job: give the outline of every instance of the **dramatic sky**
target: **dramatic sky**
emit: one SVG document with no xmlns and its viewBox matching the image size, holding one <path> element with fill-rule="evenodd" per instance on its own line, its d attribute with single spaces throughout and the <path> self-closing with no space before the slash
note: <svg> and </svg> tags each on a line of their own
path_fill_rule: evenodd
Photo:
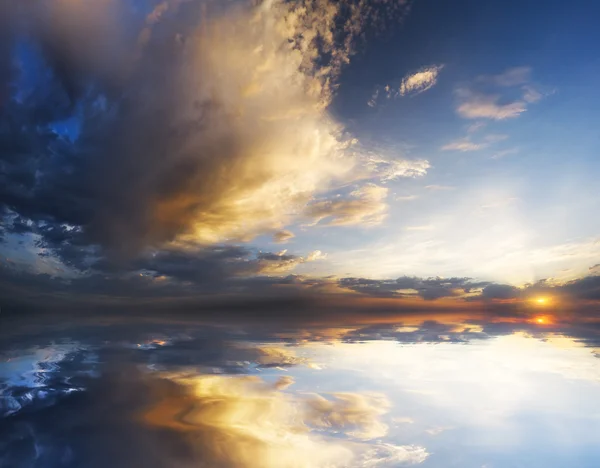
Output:
<svg viewBox="0 0 600 468">
<path fill-rule="evenodd" d="M 0 3 L 0 296 L 4 309 L 152 304 L 159 308 L 208 309 L 222 303 L 256 302 L 251 313 L 295 305 L 293 310 L 404 311 L 491 309 L 514 314 L 529 308 L 595 308 L 600 298 L 600 198 L 598 191 L 600 136 L 597 126 L 600 29 L 596 28 L 600 6 L 586 0 L 455 0 L 268 0 L 255 2 L 203 0 L 42 0 Z"/>
</svg>

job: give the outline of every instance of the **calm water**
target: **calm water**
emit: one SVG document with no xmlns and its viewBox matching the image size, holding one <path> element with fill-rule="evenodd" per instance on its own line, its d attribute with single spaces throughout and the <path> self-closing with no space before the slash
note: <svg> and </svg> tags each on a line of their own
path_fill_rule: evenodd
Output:
<svg viewBox="0 0 600 468">
<path fill-rule="evenodd" d="M 100 322 L 22 330 L 4 338 L 0 363 L 0 466 L 13 467 L 373 467 L 600 467 L 600 363 L 594 347 L 598 340 L 588 323 L 584 337 L 571 327 L 546 324 L 426 320 L 409 324 L 368 324 L 340 326 L 227 325 L 153 322 L 122 323 Z"/>
</svg>

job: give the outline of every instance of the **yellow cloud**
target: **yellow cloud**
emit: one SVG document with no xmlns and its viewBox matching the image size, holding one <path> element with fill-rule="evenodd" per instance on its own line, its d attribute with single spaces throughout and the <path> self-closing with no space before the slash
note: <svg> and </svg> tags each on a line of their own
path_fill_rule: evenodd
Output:
<svg viewBox="0 0 600 468">
<path fill-rule="evenodd" d="M 350 194 L 351 198 L 340 198 L 332 200 L 323 200 L 312 203 L 307 208 L 305 214 L 314 220 L 314 224 L 318 223 L 323 220 L 327 220 L 327 225 L 346 225 L 355 224 L 372 225 L 381 223 L 386 216 L 387 207 L 386 200 L 389 189 L 373 184 L 368 184 L 354 191 Z"/>
<path fill-rule="evenodd" d="M 363 441 L 387 435 L 387 427 L 379 420 L 389 409 L 389 402 L 384 396 L 376 394 L 342 393 L 325 396 L 313 394 L 295 394 L 289 391 L 294 382 L 293 377 L 283 376 L 271 384 L 257 377 L 245 376 L 199 376 L 163 375 L 167 379 L 173 381 L 184 389 L 184 395 L 174 396 L 163 393 L 157 402 L 144 413 L 142 418 L 149 425 L 174 430 L 193 442 L 189 446 L 210 466 L 253 468 L 299 468 L 379 466 L 386 460 L 396 460 L 407 464 L 420 463 L 427 455 L 423 448 L 401 447 L 385 444 L 368 444 Z M 351 440 L 328 437 L 323 430 L 341 433 Z"/>
</svg>

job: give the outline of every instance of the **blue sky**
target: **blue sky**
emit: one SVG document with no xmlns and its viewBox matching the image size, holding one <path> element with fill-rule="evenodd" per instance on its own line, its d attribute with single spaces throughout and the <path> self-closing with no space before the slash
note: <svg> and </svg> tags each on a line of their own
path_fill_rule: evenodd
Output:
<svg viewBox="0 0 600 468">
<path fill-rule="evenodd" d="M 494 256 L 510 254 L 514 249 L 548 249 L 567 244 L 583 244 L 596 238 L 600 221 L 589 215 L 598 209 L 595 181 L 600 168 L 598 136 L 593 124 L 600 97 L 594 86 L 600 63 L 593 45 L 599 38 L 592 21 L 581 17 L 584 9 L 593 16 L 594 5 L 581 3 L 547 2 L 543 7 L 537 2 L 422 2 L 416 2 L 404 25 L 366 45 L 364 53 L 355 58 L 344 74 L 333 109 L 361 140 L 385 149 L 393 157 L 426 158 L 432 165 L 425 177 L 388 183 L 392 193 L 402 200 L 390 201 L 390 215 L 383 226 L 357 232 L 318 233 L 325 251 L 330 252 L 343 242 L 343 253 L 356 247 L 377 250 L 407 236 L 410 243 L 434 239 L 448 243 L 447 248 L 481 249 L 481 262 L 485 262 L 486 249 L 513 235 L 516 240 Z M 499 75 L 519 67 L 529 67 L 532 85 L 545 96 L 517 117 L 502 120 L 461 118 L 457 113 L 456 88 L 468 86 L 483 75 Z M 397 266 L 389 265 L 378 271 L 378 265 L 365 265 L 371 274 L 389 275 L 408 274 L 432 275 L 473 274 L 520 283 L 547 277 L 577 276 L 586 272 L 588 259 L 571 266 L 567 260 L 546 265 L 543 261 L 528 260 L 496 273 L 482 269 L 477 258 L 467 265 L 451 264 L 440 274 L 437 263 L 424 261 L 414 273 L 406 268 L 398 251 Z M 366 104 L 375 90 L 385 85 L 398 86 L 403 77 L 422 68 L 444 64 L 434 87 L 416 96 L 379 101 L 373 109 Z M 486 147 L 473 151 L 442 151 L 444 145 L 464 139 Z M 443 232 L 436 235 L 428 232 L 405 234 L 406 227 L 433 228 L 437 221 L 443 223 Z M 425 187 L 433 185 L 447 186 L 448 190 L 430 192 Z M 307 232 L 307 244 L 317 241 Z M 482 128 L 469 132 L 469 127 L 478 125 Z M 406 202 L 402 197 L 418 197 Z"/>
</svg>

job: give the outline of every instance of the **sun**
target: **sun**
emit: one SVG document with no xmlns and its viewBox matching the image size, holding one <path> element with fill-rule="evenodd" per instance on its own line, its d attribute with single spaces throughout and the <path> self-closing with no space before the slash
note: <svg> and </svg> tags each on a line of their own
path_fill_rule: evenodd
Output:
<svg viewBox="0 0 600 468">
<path fill-rule="evenodd" d="M 529 299 L 530 303 L 531 303 L 536 306 L 540 307 L 544 307 L 552 305 L 554 303 L 554 299 L 552 297 L 546 296 L 540 296 L 536 297 L 534 296 Z"/>
<path fill-rule="evenodd" d="M 555 324 L 555 319 L 556 318 L 551 315 L 538 315 L 530 318 L 529 321 L 531 323 L 542 326 L 551 325 Z"/>
</svg>

